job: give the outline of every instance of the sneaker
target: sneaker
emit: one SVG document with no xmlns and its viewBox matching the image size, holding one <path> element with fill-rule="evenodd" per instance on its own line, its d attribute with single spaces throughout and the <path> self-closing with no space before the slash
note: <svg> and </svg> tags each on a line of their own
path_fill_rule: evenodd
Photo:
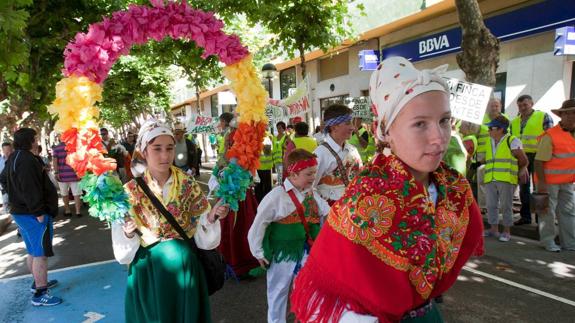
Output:
<svg viewBox="0 0 575 323">
<path fill-rule="evenodd" d="M 501 234 L 499 238 L 499 241 L 503 242 L 507 242 L 510 241 L 510 234 L 505 232 Z"/>
<path fill-rule="evenodd" d="M 58 284 L 58 280 L 49 280 L 47 284 L 47 289 L 53 288 L 54 287 Z M 30 288 L 30 292 L 35 293 L 36 289 L 36 287 L 35 282 L 33 282 Z"/>
<path fill-rule="evenodd" d="M 561 250 L 560 246 L 554 245 L 552 246 L 545 247 L 545 251 L 546 250 L 550 252 L 560 252 Z"/>
<path fill-rule="evenodd" d="M 62 299 L 58 297 L 50 295 L 48 292 L 45 293 L 37 297 L 33 296 L 31 302 L 33 306 L 54 306 L 59 304 L 62 303 Z"/>
</svg>

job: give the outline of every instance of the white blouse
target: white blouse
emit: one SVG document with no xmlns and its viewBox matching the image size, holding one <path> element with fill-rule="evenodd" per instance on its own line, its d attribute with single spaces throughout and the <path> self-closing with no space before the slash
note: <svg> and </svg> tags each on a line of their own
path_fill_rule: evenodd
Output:
<svg viewBox="0 0 575 323">
<path fill-rule="evenodd" d="M 334 171 L 337 169 L 338 165 L 337 161 L 331 152 L 327 148 L 322 145 L 319 145 L 314 152 L 316 154 L 318 162 L 318 168 L 314 184 L 323 199 L 336 201 L 341 197 L 346 189 L 344 184 L 331 185 L 324 183 L 319 183 L 322 178 L 330 176 L 335 178 Z M 325 134 L 324 141 L 337 153 L 348 173 L 348 178 L 352 179 L 363 165 L 359 153 L 355 147 L 346 142 L 343 147 L 337 144 L 329 134 Z"/>
</svg>

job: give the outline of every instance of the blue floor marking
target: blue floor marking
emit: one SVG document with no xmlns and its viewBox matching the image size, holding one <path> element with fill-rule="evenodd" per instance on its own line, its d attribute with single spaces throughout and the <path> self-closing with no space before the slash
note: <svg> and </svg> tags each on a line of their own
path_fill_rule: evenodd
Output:
<svg viewBox="0 0 575 323">
<path fill-rule="evenodd" d="M 13 279 L 0 280 L 0 322 L 13 323 L 21 322 L 25 323 L 48 322 L 62 323 L 77 322 L 124 322 L 124 299 L 126 287 L 127 266 L 113 262 L 107 263 L 59 270 L 54 272 L 49 272 L 49 279 L 56 279 L 60 282 L 50 293 L 63 299 L 63 304 L 51 307 L 33 307 L 30 302 L 32 294 L 29 290 L 33 279 L 29 276 Z M 86 316 L 90 312 L 97 313 Z"/>
</svg>

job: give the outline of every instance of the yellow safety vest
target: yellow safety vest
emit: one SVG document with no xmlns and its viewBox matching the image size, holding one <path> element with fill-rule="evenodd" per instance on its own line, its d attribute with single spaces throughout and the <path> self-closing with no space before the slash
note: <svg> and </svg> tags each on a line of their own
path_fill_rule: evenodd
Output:
<svg viewBox="0 0 575 323">
<path fill-rule="evenodd" d="M 489 138 L 489 132 L 488 127 L 484 125 L 480 125 L 480 131 L 478 135 L 476 136 L 477 142 L 477 148 L 476 153 L 485 153 L 488 149 L 487 141 Z"/>
<path fill-rule="evenodd" d="M 373 136 L 369 136 L 368 143 L 365 149 L 361 146 L 359 138 L 368 130 L 362 127 L 358 131 L 358 132 L 353 134 L 351 138 L 348 141 L 348 143 L 356 147 L 363 163 L 366 164 L 369 159 L 376 152 L 375 145 L 375 141 L 373 140 Z"/>
<path fill-rule="evenodd" d="M 284 146 L 287 136 L 285 132 L 281 139 L 278 140 L 276 136 L 273 137 L 273 162 L 275 165 L 279 165 L 283 163 Z"/>
<path fill-rule="evenodd" d="M 490 136 L 487 141 L 488 148 L 486 154 L 486 162 L 484 179 L 484 183 L 486 184 L 493 181 L 506 182 L 512 184 L 518 184 L 518 164 L 517 160 L 513 155 L 510 148 L 510 142 L 514 140 L 517 137 L 507 134 L 501 138 L 494 157 L 492 151 L 492 139 Z"/>
<path fill-rule="evenodd" d="M 268 137 L 272 144 L 269 146 L 271 146 L 268 152 L 266 153 L 265 149 L 266 151 L 265 145 L 262 149 L 259 160 L 260 161 L 260 165 L 257 170 L 271 170 L 273 167 L 273 137 L 269 136 Z"/>
<path fill-rule="evenodd" d="M 219 134 L 217 135 L 218 149 L 218 154 L 220 155 L 224 154 L 225 150 L 225 136 L 221 134 Z"/>
<path fill-rule="evenodd" d="M 297 149 L 304 149 L 312 154 L 317 147 L 317 142 L 314 138 L 307 136 L 303 136 L 305 137 L 293 137 L 292 141 Z"/>
<path fill-rule="evenodd" d="M 521 116 L 516 117 L 511 123 L 511 134 L 516 137 L 520 138 L 523 145 L 523 150 L 527 153 L 535 153 L 537 150 L 538 141 L 538 137 L 544 132 L 543 124 L 545 116 L 544 112 L 535 110 L 528 119 L 524 128 L 521 132 Z"/>
</svg>

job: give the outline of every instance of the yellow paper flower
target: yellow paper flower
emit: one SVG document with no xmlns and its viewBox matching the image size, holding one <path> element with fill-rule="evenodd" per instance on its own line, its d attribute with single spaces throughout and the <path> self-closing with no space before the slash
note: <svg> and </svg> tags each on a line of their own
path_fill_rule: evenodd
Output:
<svg viewBox="0 0 575 323">
<path fill-rule="evenodd" d="M 80 77 L 73 76 L 63 79 L 58 82 L 56 86 L 56 98 L 51 105 L 48 106 L 48 113 L 58 116 L 58 120 L 55 125 L 56 129 L 62 132 L 72 127 L 81 128 L 92 123 L 91 121 L 99 116 L 99 110 L 96 106 L 97 102 L 102 100 L 102 87 L 98 84 L 89 80 L 87 77 Z"/>
<path fill-rule="evenodd" d="M 252 56 L 249 55 L 235 64 L 224 67 L 223 73 L 231 82 L 230 86 L 232 90 L 236 95 L 237 99 L 237 110 L 239 114 L 239 122 L 251 123 L 251 121 L 268 123 L 265 113 L 265 108 L 267 100 L 267 92 L 263 87 L 252 61 Z"/>
</svg>

